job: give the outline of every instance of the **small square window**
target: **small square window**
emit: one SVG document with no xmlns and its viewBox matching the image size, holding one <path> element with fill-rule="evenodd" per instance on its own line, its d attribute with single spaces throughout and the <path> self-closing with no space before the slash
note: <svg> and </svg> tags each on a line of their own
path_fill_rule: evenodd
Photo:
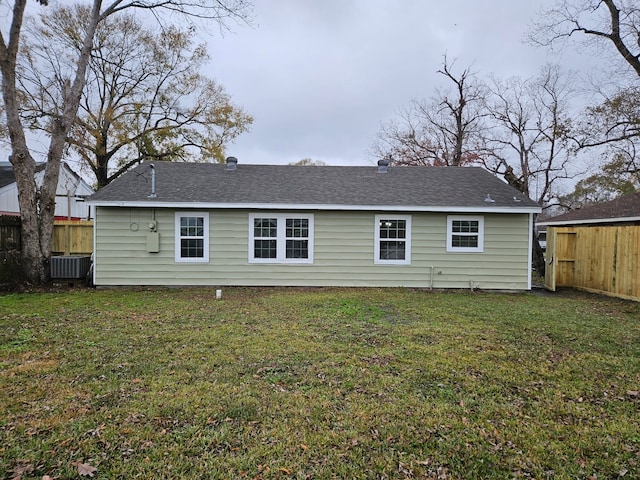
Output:
<svg viewBox="0 0 640 480">
<path fill-rule="evenodd" d="M 483 252 L 484 223 L 484 218 L 480 216 L 448 216 L 447 221 L 447 246 L 446 250 L 449 252 Z"/>
</svg>

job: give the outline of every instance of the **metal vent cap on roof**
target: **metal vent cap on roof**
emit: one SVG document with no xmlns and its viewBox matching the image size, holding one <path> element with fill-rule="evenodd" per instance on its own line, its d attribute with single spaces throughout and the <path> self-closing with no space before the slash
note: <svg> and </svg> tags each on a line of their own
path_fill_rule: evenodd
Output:
<svg viewBox="0 0 640 480">
<path fill-rule="evenodd" d="M 378 173 L 388 173 L 389 161 L 385 159 L 380 159 L 382 160 L 378 160 L 377 164 L 378 168 Z"/>
<path fill-rule="evenodd" d="M 235 157 L 231 156 L 226 158 L 226 169 L 229 170 L 236 170 L 238 161 L 239 160 Z"/>
</svg>

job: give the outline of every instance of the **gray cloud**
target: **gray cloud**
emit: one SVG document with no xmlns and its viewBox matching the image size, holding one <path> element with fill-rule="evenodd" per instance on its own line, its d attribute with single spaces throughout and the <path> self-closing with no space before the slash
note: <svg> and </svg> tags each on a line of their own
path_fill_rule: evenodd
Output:
<svg viewBox="0 0 640 480">
<path fill-rule="evenodd" d="M 256 28 L 240 28 L 211 44 L 212 62 L 209 73 L 223 84 L 235 101 L 255 117 L 253 128 L 228 149 L 244 163 L 288 163 L 307 157 L 333 164 L 366 164 L 376 161 L 367 153 L 382 122 L 388 120 L 414 98 L 429 98 L 443 83 L 437 72 L 445 52 L 461 69 L 470 66 L 482 76 L 492 73 L 504 77 L 516 75 L 532 77 L 549 58 L 546 51 L 521 43 L 528 25 L 539 3 L 502 0 L 434 2 L 419 0 L 256 0 Z"/>
</svg>

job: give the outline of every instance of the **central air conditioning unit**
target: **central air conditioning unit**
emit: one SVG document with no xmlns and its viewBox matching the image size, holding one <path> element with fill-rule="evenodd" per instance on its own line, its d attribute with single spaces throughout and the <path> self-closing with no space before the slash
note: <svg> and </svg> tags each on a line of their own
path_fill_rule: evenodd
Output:
<svg viewBox="0 0 640 480">
<path fill-rule="evenodd" d="M 51 279 L 83 279 L 87 276 L 91 263 L 91 256 L 52 256 L 50 264 Z"/>
</svg>

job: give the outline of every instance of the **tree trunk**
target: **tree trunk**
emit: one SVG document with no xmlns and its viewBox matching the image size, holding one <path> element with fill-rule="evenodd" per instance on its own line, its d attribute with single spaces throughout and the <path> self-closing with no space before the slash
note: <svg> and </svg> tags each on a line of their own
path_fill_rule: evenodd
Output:
<svg viewBox="0 0 640 480">
<path fill-rule="evenodd" d="M 0 71 L 2 75 L 2 90 L 8 129 L 12 147 L 12 153 L 10 160 L 13 166 L 19 193 L 18 197 L 22 223 L 22 266 L 26 280 L 36 284 L 46 283 L 51 278 L 48 266 L 51 250 L 54 223 L 56 194 L 61 161 L 66 143 L 66 138 L 75 120 L 85 80 L 85 76 L 96 27 L 100 19 L 101 0 L 94 0 L 90 24 L 87 27 L 73 82 L 65 85 L 62 94 L 61 115 L 52 122 L 51 138 L 42 184 L 38 185 L 36 181 L 36 163 L 28 148 L 23 126 L 20 119 L 20 111 L 16 86 L 16 72 L 19 43 L 26 0 L 15 0 L 8 44 L 0 36 Z"/>
<path fill-rule="evenodd" d="M 21 266 L 23 275 L 30 283 L 37 284 L 47 282 L 49 278 L 48 263 L 52 233 L 52 225 L 48 230 L 45 224 L 39 219 L 38 208 L 40 195 L 35 179 L 35 162 L 25 145 L 21 147 L 14 143 L 10 160 L 13 166 L 19 193 L 18 197 L 21 216 L 21 233 L 22 237 Z"/>
<path fill-rule="evenodd" d="M 16 85 L 16 75 L 17 55 L 19 48 L 19 37 L 26 4 L 26 0 L 18 0 L 14 3 L 13 15 L 9 37 L 9 43 L 5 45 L 4 38 L 0 44 L 0 71 L 2 75 L 2 92 L 5 109 L 7 127 L 12 148 L 10 159 L 16 179 L 21 220 L 22 249 L 21 254 L 21 267 L 25 278 L 33 283 L 40 283 L 48 279 L 47 261 L 49 250 L 42 251 L 42 239 L 41 224 L 38 217 L 39 193 L 35 179 L 36 163 L 28 148 L 24 131 L 20 118 Z"/>
</svg>

